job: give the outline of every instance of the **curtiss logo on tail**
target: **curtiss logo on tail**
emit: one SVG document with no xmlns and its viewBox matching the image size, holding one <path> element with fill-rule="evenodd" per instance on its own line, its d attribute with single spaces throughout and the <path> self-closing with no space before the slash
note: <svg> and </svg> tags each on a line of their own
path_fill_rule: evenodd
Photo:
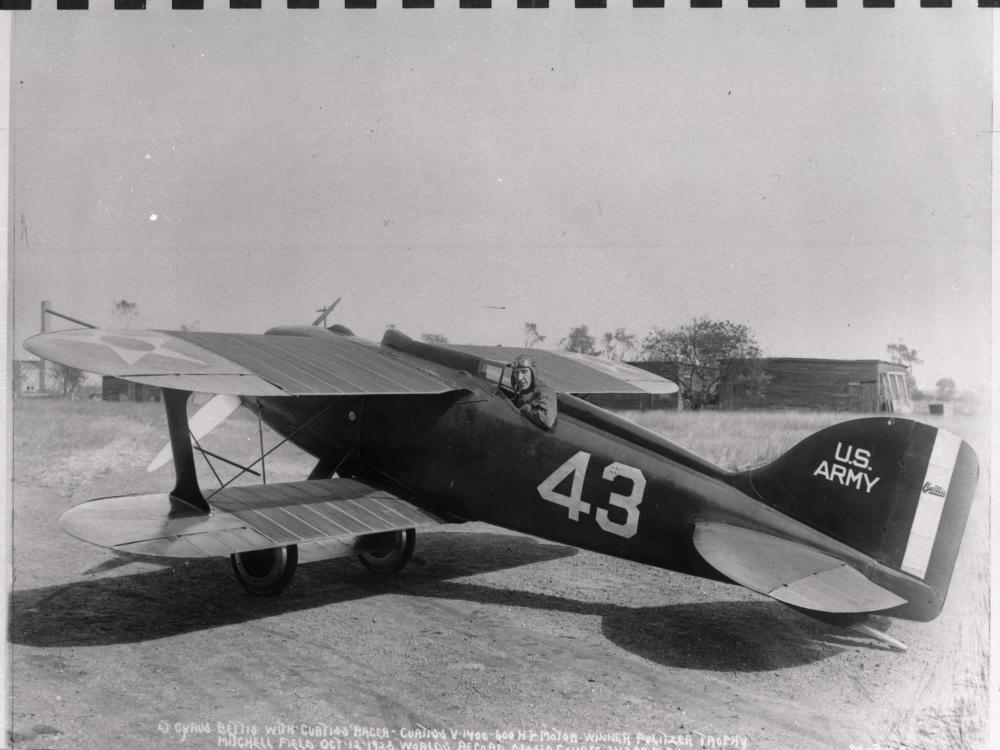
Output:
<svg viewBox="0 0 1000 750">
<path fill-rule="evenodd" d="M 941 486 L 928 481 L 923 484 L 922 492 L 942 497 L 946 497 L 946 490 Z"/>
<path fill-rule="evenodd" d="M 833 461 L 823 460 L 813 472 L 813 476 L 819 475 L 830 481 L 859 490 L 863 489 L 868 495 L 882 477 L 870 476 L 871 467 L 870 462 L 871 454 L 869 450 L 849 445 L 845 446 L 838 441 Z"/>
</svg>

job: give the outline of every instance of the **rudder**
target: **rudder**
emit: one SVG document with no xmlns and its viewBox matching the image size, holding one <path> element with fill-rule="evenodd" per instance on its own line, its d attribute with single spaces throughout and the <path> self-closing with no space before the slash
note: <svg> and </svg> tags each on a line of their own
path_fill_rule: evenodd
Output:
<svg viewBox="0 0 1000 750">
<path fill-rule="evenodd" d="M 760 500 L 790 516 L 862 552 L 885 565 L 919 579 L 934 589 L 935 597 L 914 607 L 909 614 L 917 619 L 930 619 L 938 613 L 947 592 L 978 479 L 978 462 L 972 447 L 952 434 L 929 425 L 903 419 L 877 417 L 844 422 L 811 435 L 775 461 L 743 475 Z"/>
</svg>

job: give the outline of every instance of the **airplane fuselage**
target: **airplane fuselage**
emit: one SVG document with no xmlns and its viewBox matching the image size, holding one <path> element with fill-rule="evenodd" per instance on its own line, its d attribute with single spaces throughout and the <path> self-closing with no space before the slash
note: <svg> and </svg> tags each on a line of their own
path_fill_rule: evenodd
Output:
<svg viewBox="0 0 1000 750">
<path fill-rule="evenodd" d="M 261 399 L 263 420 L 319 459 L 324 475 L 336 471 L 380 484 L 430 511 L 455 519 L 482 521 L 545 539 L 685 573 L 724 580 L 695 550 L 692 531 L 699 520 L 729 523 L 810 544 L 872 571 L 873 578 L 900 582 L 901 575 L 860 552 L 776 510 L 755 496 L 746 474 L 728 472 L 662 438 L 573 396 L 561 395 L 555 428 L 546 432 L 519 413 L 507 397 L 480 379 L 467 375 L 466 389 L 434 396 L 409 396 L 345 399 Z"/>
</svg>

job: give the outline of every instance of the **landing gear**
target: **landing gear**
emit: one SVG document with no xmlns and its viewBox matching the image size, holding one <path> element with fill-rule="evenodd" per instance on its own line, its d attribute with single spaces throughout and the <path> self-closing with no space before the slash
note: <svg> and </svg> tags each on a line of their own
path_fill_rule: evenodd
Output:
<svg viewBox="0 0 1000 750">
<path fill-rule="evenodd" d="M 279 594 L 291 580 L 297 567 L 298 550 L 296 545 L 241 553 L 231 555 L 232 567 L 237 579 L 249 595 L 260 596 L 271 596 Z"/>
<path fill-rule="evenodd" d="M 381 575 L 393 575 L 399 573 L 406 565 L 412 557 L 415 543 L 415 529 L 400 530 L 369 535 L 365 537 L 366 550 L 358 555 L 361 562 L 370 572 Z"/>
</svg>

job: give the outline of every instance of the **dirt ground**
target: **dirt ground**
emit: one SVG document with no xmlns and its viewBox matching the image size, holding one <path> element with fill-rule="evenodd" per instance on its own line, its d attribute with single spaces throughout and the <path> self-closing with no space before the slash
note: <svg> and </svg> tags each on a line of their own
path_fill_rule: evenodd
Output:
<svg viewBox="0 0 1000 750">
<path fill-rule="evenodd" d="M 126 467 L 87 475 L 60 488 L 14 469 L 14 585 L 10 605 L 13 742 L 15 748 L 285 748 L 301 750 L 542 750 L 693 747 L 792 748 L 985 748 L 988 579 L 988 481 L 984 473 L 945 612 L 932 623 L 894 622 L 890 633 L 910 646 L 905 654 L 838 630 L 740 588 L 670 573 L 473 523 L 419 533 L 414 561 L 398 578 L 376 579 L 351 558 L 303 564 L 290 588 L 277 599 L 244 596 L 224 559 L 161 564 L 80 543 L 58 530 L 61 512 L 88 497 L 166 488 L 169 475 L 145 475 L 139 462 L 109 459 Z M 77 452 L 54 461 L 51 477 L 66 476 L 88 462 Z M 132 449 L 146 461 L 156 450 L 145 445 Z"/>
</svg>

